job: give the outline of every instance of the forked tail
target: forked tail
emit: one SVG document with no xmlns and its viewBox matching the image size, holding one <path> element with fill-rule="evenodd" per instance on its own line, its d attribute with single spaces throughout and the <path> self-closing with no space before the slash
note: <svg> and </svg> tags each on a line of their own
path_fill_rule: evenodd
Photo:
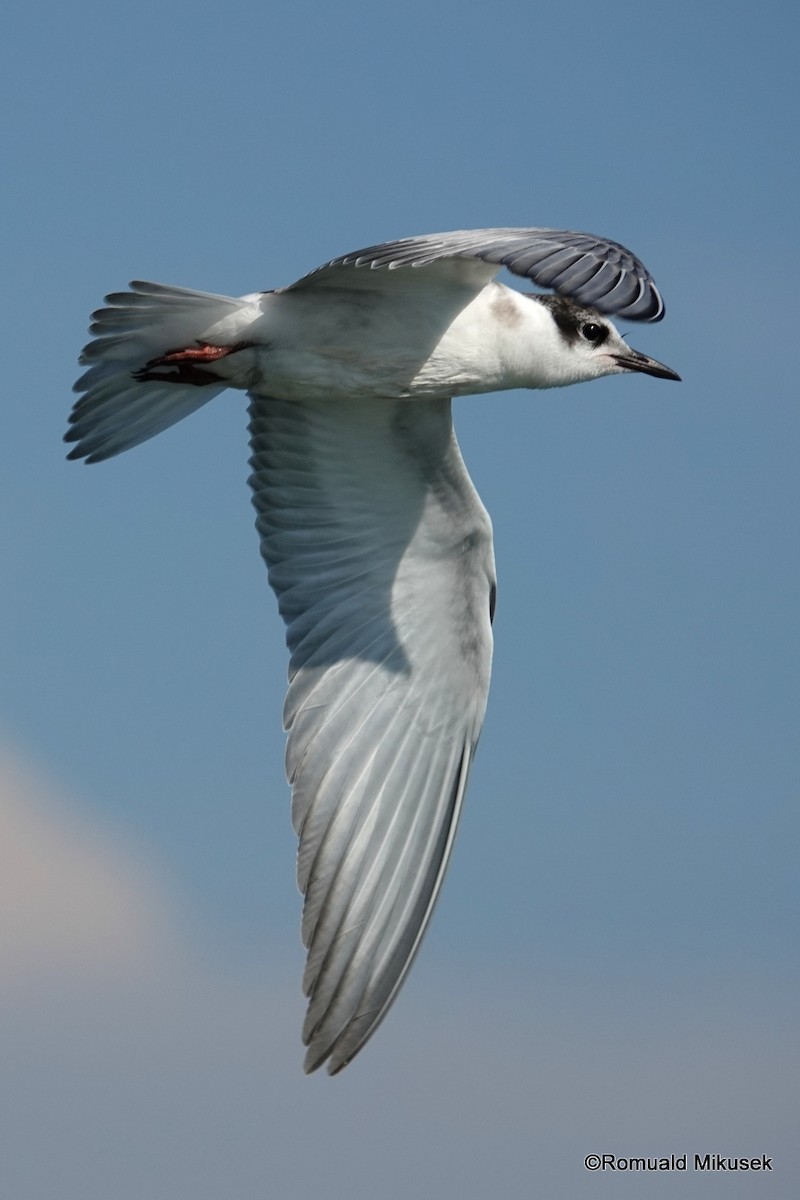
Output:
<svg viewBox="0 0 800 1200">
<path fill-rule="evenodd" d="M 90 463 L 105 460 L 150 438 L 196 410 L 220 393 L 228 384 L 213 372 L 213 364 L 242 346 L 235 333 L 247 322 L 241 319 L 252 304 L 252 298 L 237 299 L 153 283 L 133 281 L 129 292 L 113 293 L 105 298 L 106 306 L 92 314 L 91 332 L 95 338 L 84 348 L 79 361 L 89 367 L 73 387 L 82 396 L 73 406 L 65 441 L 77 443 L 68 455 L 70 459 L 84 458 Z"/>
</svg>

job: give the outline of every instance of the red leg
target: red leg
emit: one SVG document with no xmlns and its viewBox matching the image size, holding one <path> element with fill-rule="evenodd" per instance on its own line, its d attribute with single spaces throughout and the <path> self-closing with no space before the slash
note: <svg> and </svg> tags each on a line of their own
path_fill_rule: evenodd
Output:
<svg viewBox="0 0 800 1200">
<path fill-rule="evenodd" d="M 198 341 L 196 345 L 169 351 L 148 361 L 144 368 L 132 373 L 135 380 L 144 382 L 149 381 L 171 382 L 201 386 L 210 383 L 218 383 L 220 378 L 209 371 L 203 369 L 203 365 L 215 362 L 250 345 L 247 341 L 225 346 L 216 346 Z M 170 370 L 164 372 L 155 371 L 156 367 L 165 367 Z"/>
</svg>

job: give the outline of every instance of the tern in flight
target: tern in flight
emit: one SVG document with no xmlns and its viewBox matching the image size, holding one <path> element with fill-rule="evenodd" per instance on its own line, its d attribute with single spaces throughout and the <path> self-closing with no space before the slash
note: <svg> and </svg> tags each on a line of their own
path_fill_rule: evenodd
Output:
<svg viewBox="0 0 800 1200">
<path fill-rule="evenodd" d="M 334 260 L 286 287 L 233 298 L 142 281 L 109 296 L 94 318 L 66 441 L 75 443 L 69 457 L 98 463 L 151 438 L 230 387 L 248 392 L 253 497 L 261 549 L 287 630 L 290 664 L 284 715 L 293 824 L 299 838 L 298 879 L 304 901 L 307 1072 L 327 1061 L 331 1075 L 344 1067 L 370 1038 L 398 993 L 427 927 L 444 876 L 484 715 L 490 678 L 495 579 L 491 524 L 462 461 L 451 419 L 452 397 L 507 389 L 559 387 L 614 374 L 638 373 L 677 381 L 677 373 L 628 346 L 606 315 L 653 323 L 665 313 L 661 296 L 644 265 L 621 245 L 595 236 L 551 229 L 495 228 L 410 238 L 367 248 Z M 501 267 L 552 292 L 524 294 L 495 280 Z"/>
</svg>

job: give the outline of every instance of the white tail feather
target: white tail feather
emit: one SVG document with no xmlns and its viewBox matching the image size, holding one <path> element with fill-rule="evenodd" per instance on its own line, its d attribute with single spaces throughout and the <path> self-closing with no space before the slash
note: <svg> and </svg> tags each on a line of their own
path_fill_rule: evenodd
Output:
<svg viewBox="0 0 800 1200">
<path fill-rule="evenodd" d="M 147 368 L 162 356 L 213 341 L 215 328 L 250 305 L 251 299 L 243 300 L 135 280 L 129 292 L 114 293 L 106 297 L 106 306 L 93 314 L 90 332 L 96 336 L 84 349 L 79 360 L 89 367 L 73 388 L 84 395 L 74 404 L 65 441 L 77 443 L 67 457 L 97 463 L 147 440 L 204 405 L 229 385 L 223 380 L 217 382 L 211 372 L 202 368 L 159 367 L 146 377 Z M 220 344 L 230 342 L 227 330 Z"/>
</svg>

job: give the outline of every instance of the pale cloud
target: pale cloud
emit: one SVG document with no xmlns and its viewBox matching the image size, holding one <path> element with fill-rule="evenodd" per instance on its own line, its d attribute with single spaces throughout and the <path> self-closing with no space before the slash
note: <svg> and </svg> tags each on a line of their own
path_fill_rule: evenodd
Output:
<svg viewBox="0 0 800 1200">
<path fill-rule="evenodd" d="M 723 1196 L 731 1200 L 788 1196 L 796 1177 L 797 1065 L 791 1061 L 795 1018 L 788 990 L 764 977 L 677 979 L 662 991 L 637 978 L 547 977 L 547 964 L 447 974 L 431 945 L 392 1016 L 360 1058 L 337 1079 L 301 1075 L 299 971 L 301 956 L 267 953 L 258 962 L 233 964 L 206 944 L 143 854 L 91 821 L 76 803 L 5 751 L 0 758 L 0 1123 L 3 1135 L 0 1188 L 3 1200 L 243 1200 L 323 1194 L 365 1200 L 436 1196 L 438 1200 L 483 1200 L 492 1195 L 547 1195 L 604 1200 L 620 1196 L 619 1179 L 584 1170 L 585 1154 L 647 1155 L 709 1153 L 774 1156 L 775 1172 L 758 1180 L 692 1174 L 649 1177 L 632 1189 L 651 1198 Z"/>
<path fill-rule="evenodd" d="M 165 889 L 159 886 L 140 858 L 125 853 L 110 835 L 105 835 L 39 774 L 0 744 L 0 987 L 21 987 L 35 979 L 53 975 L 83 977 L 89 974 L 130 974 L 163 953 L 173 920 Z"/>
</svg>

